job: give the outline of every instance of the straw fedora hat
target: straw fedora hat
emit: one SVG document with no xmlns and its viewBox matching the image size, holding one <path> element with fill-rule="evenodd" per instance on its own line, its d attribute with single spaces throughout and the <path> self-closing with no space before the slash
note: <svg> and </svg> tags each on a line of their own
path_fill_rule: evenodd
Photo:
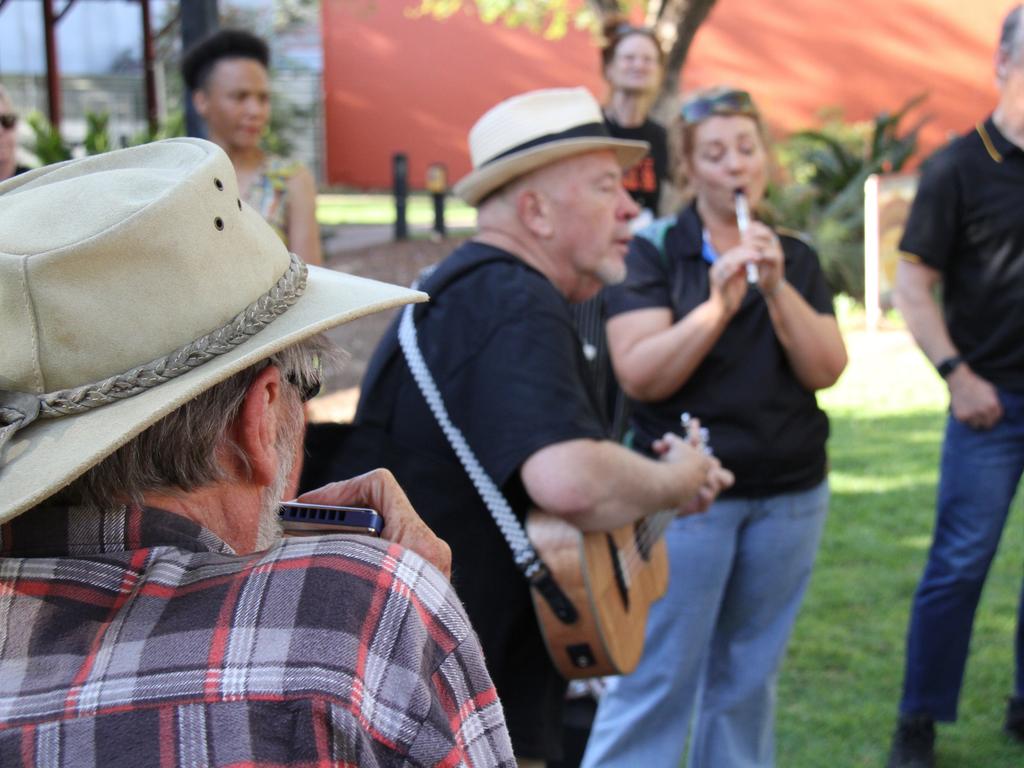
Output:
<svg viewBox="0 0 1024 768">
<path fill-rule="evenodd" d="M 173 139 L 38 169 L 0 184 L 0 446 L 0 522 L 7 521 L 55 493 L 158 420 L 218 382 L 304 338 L 369 313 L 427 298 L 416 291 L 305 265 L 287 249 L 259 214 L 241 202 L 232 163 L 218 146 L 198 139 Z"/>
<path fill-rule="evenodd" d="M 599 104 L 585 87 L 537 90 L 507 99 L 486 112 L 474 125 L 468 135 L 473 170 L 455 185 L 454 192 L 466 202 L 475 206 L 488 195 L 516 178 L 557 160 L 585 152 L 610 149 L 615 152 L 622 167 L 627 169 L 642 160 L 650 148 L 647 142 L 611 138 L 606 128 Z"/>
</svg>

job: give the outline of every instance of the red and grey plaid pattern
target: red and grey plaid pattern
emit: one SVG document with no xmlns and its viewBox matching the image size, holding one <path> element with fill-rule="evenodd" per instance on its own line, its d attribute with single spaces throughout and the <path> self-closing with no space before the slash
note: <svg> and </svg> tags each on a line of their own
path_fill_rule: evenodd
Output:
<svg viewBox="0 0 1024 768">
<path fill-rule="evenodd" d="M 473 631 L 451 586 L 433 567 L 403 548 L 366 537 L 295 538 L 253 556 L 238 556 L 215 535 L 180 516 L 154 509 L 116 508 L 101 514 L 43 506 L 0 527 L 0 766 L 392 766 L 515 766 L 502 711 Z"/>
</svg>

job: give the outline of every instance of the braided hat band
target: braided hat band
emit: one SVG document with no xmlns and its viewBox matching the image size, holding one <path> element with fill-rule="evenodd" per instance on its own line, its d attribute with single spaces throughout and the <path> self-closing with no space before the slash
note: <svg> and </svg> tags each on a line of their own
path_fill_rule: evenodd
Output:
<svg viewBox="0 0 1024 768">
<path fill-rule="evenodd" d="M 267 326 L 291 307 L 305 291 L 308 268 L 295 254 L 290 254 L 290 263 L 285 272 L 273 286 L 223 326 L 164 356 L 102 381 L 42 395 L 0 390 L 0 450 L 19 431 L 38 419 L 53 419 L 69 415 L 76 415 L 138 394 L 184 374 L 212 359 L 231 350 Z"/>
<path fill-rule="evenodd" d="M 217 145 L 201 140 L 178 137 L 40 168 L 0 183 L 0 477 L 0 525 L 37 506 L 163 418 L 217 384 L 295 344 L 368 314 L 427 299 L 422 293 L 344 273 L 300 264 L 258 212 L 241 202 L 235 171 L 228 156 Z"/>
</svg>

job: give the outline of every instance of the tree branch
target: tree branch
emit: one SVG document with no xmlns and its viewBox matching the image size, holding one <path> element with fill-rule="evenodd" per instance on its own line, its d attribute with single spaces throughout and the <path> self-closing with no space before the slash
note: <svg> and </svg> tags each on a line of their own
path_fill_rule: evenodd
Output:
<svg viewBox="0 0 1024 768">
<path fill-rule="evenodd" d="M 666 57 L 666 75 L 661 92 L 661 97 L 675 94 L 678 89 L 679 78 L 695 35 L 715 4 L 716 0 L 676 0 L 665 5 L 665 14 L 659 21 L 659 27 L 663 24 L 670 25 L 675 29 L 676 34 Z M 672 12 L 672 17 L 667 16 Z"/>
<path fill-rule="evenodd" d="M 622 13 L 622 8 L 619 0 L 587 0 L 587 3 L 599 18 Z"/>
</svg>

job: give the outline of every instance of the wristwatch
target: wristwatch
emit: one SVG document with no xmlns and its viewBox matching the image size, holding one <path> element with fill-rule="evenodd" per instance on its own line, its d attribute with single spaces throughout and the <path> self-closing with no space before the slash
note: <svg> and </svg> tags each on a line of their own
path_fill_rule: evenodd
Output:
<svg viewBox="0 0 1024 768">
<path fill-rule="evenodd" d="M 963 362 L 963 358 L 959 355 L 953 355 L 942 360 L 935 365 L 936 369 L 941 377 L 945 379 Z"/>
</svg>

